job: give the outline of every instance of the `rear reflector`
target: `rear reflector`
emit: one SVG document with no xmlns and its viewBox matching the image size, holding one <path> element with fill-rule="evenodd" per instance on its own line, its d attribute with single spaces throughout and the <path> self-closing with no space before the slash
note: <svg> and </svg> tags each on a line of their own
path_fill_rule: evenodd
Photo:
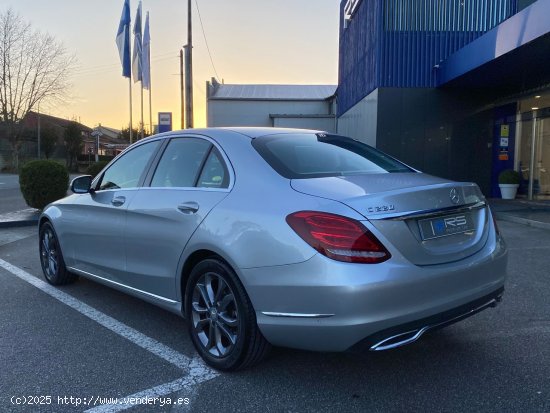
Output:
<svg viewBox="0 0 550 413">
<path fill-rule="evenodd" d="M 379 263 L 387 260 L 392 256 L 375 236 L 357 220 L 333 214 L 311 211 L 300 211 L 287 216 L 286 221 L 293 230 L 312 247 L 325 256 L 340 261 L 358 263 Z"/>
</svg>

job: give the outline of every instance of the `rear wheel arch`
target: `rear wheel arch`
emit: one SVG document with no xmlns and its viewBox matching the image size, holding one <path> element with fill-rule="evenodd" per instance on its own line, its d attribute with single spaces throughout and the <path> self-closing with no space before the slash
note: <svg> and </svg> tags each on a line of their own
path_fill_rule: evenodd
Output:
<svg viewBox="0 0 550 413">
<path fill-rule="evenodd" d="M 187 284 L 190 275 L 194 267 L 201 262 L 207 259 L 216 259 L 222 262 L 229 267 L 236 273 L 234 266 L 229 263 L 229 262 L 216 252 L 206 249 L 202 249 L 194 252 L 187 258 L 183 266 L 181 274 L 180 287 L 180 291 L 182 300 L 182 313 L 184 317 L 186 317 L 185 310 L 185 296 Z"/>
<path fill-rule="evenodd" d="M 181 299 L 182 307 L 181 311 L 184 317 L 186 317 L 185 310 L 185 295 L 187 283 L 189 277 L 192 270 L 198 263 L 207 258 L 216 256 L 212 251 L 206 250 L 197 250 L 190 255 L 186 260 L 181 271 L 180 288 Z"/>
<path fill-rule="evenodd" d="M 44 216 L 40 218 L 38 228 L 42 227 L 43 224 L 47 222 L 51 224 L 53 226 L 52 222 L 51 221 L 48 217 Z"/>
</svg>

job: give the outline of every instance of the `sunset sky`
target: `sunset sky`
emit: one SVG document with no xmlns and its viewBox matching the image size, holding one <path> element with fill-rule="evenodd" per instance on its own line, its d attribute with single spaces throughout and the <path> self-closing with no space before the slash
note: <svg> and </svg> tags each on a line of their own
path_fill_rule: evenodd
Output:
<svg viewBox="0 0 550 413">
<path fill-rule="evenodd" d="M 338 34 L 338 18 L 339 0 L 197 0 L 218 78 L 226 83 L 337 84 Z M 52 34 L 78 59 L 72 78 L 71 97 L 65 105 L 46 109 L 48 113 L 66 118 L 76 118 L 90 127 L 100 124 L 119 129 L 129 123 L 128 92 L 128 79 L 121 76 L 121 69 L 115 39 L 124 0 L 0 0 L 0 11 L 11 8 L 38 30 Z M 186 43 L 187 0 L 143 0 L 143 21 L 146 11 L 150 12 L 153 124 L 159 111 L 173 112 L 174 129 L 179 129 L 180 121 L 179 49 Z M 216 75 L 209 58 L 196 7 L 193 0 L 193 38 L 195 127 L 205 126 L 206 91 L 205 82 Z M 133 83 L 133 119 L 136 126 L 140 116 L 140 83 Z M 139 0 L 131 0 L 132 29 Z M 148 124 L 148 99 L 145 93 L 144 122 Z"/>
</svg>

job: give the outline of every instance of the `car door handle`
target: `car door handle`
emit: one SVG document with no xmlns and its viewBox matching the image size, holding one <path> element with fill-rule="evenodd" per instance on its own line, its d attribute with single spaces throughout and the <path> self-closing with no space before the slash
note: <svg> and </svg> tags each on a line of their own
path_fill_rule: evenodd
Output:
<svg viewBox="0 0 550 413">
<path fill-rule="evenodd" d="M 196 213 L 199 209 L 199 204 L 195 202 L 186 202 L 181 204 L 177 207 L 179 211 L 185 214 L 192 214 Z"/>
<path fill-rule="evenodd" d="M 117 207 L 121 206 L 125 203 L 126 199 L 124 196 L 117 196 L 112 199 L 111 202 L 112 205 Z"/>
</svg>

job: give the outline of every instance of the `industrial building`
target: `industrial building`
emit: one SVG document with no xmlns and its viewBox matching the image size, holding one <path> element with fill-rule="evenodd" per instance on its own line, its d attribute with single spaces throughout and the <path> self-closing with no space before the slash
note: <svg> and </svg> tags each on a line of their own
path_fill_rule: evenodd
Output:
<svg viewBox="0 0 550 413">
<path fill-rule="evenodd" d="M 339 80 L 337 92 L 338 132 L 367 142 L 425 172 L 453 179 L 477 182 L 487 196 L 499 196 L 497 177 L 502 170 L 512 168 L 522 172 L 523 178 L 519 193 L 537 199 L 550 198 L 550 47 L 550 0 L 342 0 L 340 9 Z"/>
<path fill-rule="evenodd" d="M 222 84 L 213 79 L 207 83 L 207 123 L 208 127 L 239 126 L 283 127 L 323 130 L 331 132 L 336 132 L 336 120 L 335 97 L 336 85 L 277 85 L 263 84 L 258 85 L 248 84 Z"/>
</svg>

